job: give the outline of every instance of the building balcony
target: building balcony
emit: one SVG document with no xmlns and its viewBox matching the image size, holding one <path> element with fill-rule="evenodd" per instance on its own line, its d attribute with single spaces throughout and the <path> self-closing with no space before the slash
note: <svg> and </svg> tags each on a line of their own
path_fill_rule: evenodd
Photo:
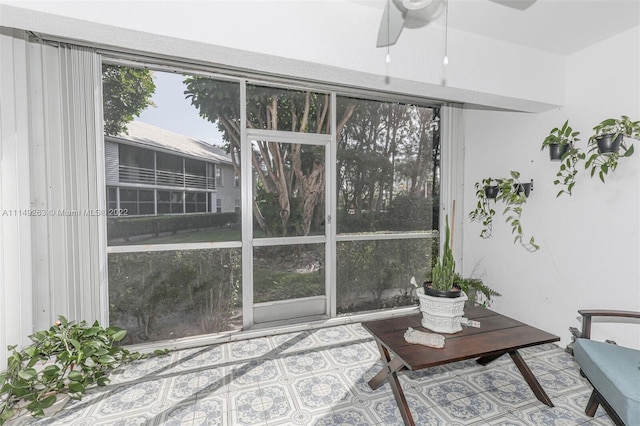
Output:
<svg viewBox="0 0 640 426">
<path fill-rule="evenodd" d="M 124 183 L 143 184 L 157 186 L 168 186 L 180 188 L 191 188 L 212 190 L 216 190 L 215 178 L 199 175 L 177 172 L 144 168 L 132 166 L 119 165 L 119 182 Z"/>
</svg>

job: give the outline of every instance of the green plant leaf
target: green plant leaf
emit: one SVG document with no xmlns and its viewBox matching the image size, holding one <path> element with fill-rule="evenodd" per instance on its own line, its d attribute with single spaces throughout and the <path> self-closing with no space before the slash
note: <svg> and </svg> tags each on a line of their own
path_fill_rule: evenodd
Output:
<svg viewBox="0 0 640 426">
<path fill-rule="evenodd" d="M 50 396 L 43 398 L 40 402 L 41 407 L 44 409 L 51 407 L 57 400 L 57 399 L 56 395 L 50 395 Z"/>
<path fill-rule="evenodd" d="M 68 376 L 69 380 L 76 381 L 83 381 L 84 379 L 84 375 L 80 372 L 76 370 L 73 370 L 69 372 Z"/>
<path fill-rule="evenodd" d="M 127 332 L 126 330 L 120 330 L 113 334 L 111 337 L 114 342 L 118 342 L 122 340 L 126 336 Z"/>
<path fill-rule="evenodd" d="M 113 356 L 109 355 L 102 355 L 98 360 L 99 363 L 104 365 L 108 365 L 113 364 L 117 362 L 115 358 Z"/>
<path fill-rule="evenodd" d="M 72 392 L 81 394 L 85 392 L 85 388 L 83 384 L 79 382 L 70 382 L 69 385 L 69 390 Z"/>
<path fill-rule="evenodd" d="M 69 339 L 69 341 L 77 351 L 78 350 L 81 348 L 81 345 L 79 341 L 75 339 Z"/>
<path fill-rule="evenodd" d="M 37 377 L 37 372 L 36 370 L 32 368 L 28 368 L 18 372 L 18 376 L 24 380 L 29 381 Z"/>
</svg>

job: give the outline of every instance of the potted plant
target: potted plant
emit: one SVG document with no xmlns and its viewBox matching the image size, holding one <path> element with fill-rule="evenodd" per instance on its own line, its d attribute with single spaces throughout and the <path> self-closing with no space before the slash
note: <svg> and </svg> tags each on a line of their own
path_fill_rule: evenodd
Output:
<svg viewBox="0 0 640 426">
<path fill-rule="evenodd" d="M 505 217 L 505 222 L 512 227 L 512 234 L 515 234 L 514 243 L 518 242 L 529 251 L 536 251 L 540 247 L 536 244 L 533 235 L 526 244 L 523 239 L 523 230 L 521 222 L 521 218 L 523 207 L 527 200 L 533 185 L 532 182 L 523 184 L 519 181 L 520 173 L 516 171 L 510 171 L 510 177 L 500 179 L 500 193 L 495 200 L 504 202 L 506 206 L 502 213 Z"/>
<path fill-rule="evenodd" d="M 588 145 L 590 155 L 585 164 L 585 169 L 591 168 L 590 176 L 593 177 L 597 171 L 600 179 L 603 183 L 609 171 L 613 171 L 617 168 L 618 162 L 621 157 L 628 157 L 632 155 L 634 151 L 633 145 L 628 146 L 625 138 L 640 140 L 640 121 L 631 121 L 628 116 L 621 116 L 621 119 L 605 119 L 593 128 L 594 134 L 589 138 Z"/>
<path fill-rule="evenodd" d="M 523 247 L 529 251 L 535 251 L 539 249 L 533 236 L 525 244 L 521 219 L 523 206 L 526 202 L 533 188 L 533 182 L 525 183 L 520 182 L 520 173 L 516 171 L 511 171 L 509 178 L 487 178 L 475 184 L 476 194 L 478 201 L 475 209 L 468 214 L 469 218 L 473 221 L 480 222 L 483 226 L 480 236 L 485 239 L 490 237 L 492 233 L 493 216 L 495 216 L 495 209 L 491 208 L 484 189 L 489 184 L 497 183 L 498 189 L 498 194 L 494 201 L 504 203 L 506 206 L 503 211 L 503 216 L 505 216 L 505 222 L 512 227 L 512 234 L 515 234 L 514 243 L 519 242 Z"/>
<path fill-rule="evenodd" d="M 438 333 L 455 333 L 462 330 L 461 324 L 465 302 L 468 298 L 458 285 L 456 286 L 457 275 L 455 271 L 455 262 L 450 244 L 450 230 L 447 216 L 445 220 L 446 224 L 445 239 L 442 255 L 435 260 L 430 275 L 422 287 L 416 290 L 420 303 L 420 309 L 423 315 L 422 326 Z"/>
<path fill-rule="evenodd" d="M 542 143 L 541 150 L 548 146 L 550 158 L 550 160 L 560 161 L 574 145 L 579 139 L 577 137 L 580 132 L 574 132 L 572 128 L 568 124 L 568 119 L 561 127 L 557 127 L 552 129 L 549 134 Z"/>
<path fill-rule="evenodd" d="M 493 218 L 496 212 L 491 206 L 489 200 L 497 198 L 500 189 L 498 180 L 491 178 L 487 178 L 475 184 L 477 202 L 476 207 L 473 211 L 469 213 L 469 218 L 473 221 L 480 222 L 483 226 L 480 236 L 485 239 L 491 237 Z"/>
</svg>

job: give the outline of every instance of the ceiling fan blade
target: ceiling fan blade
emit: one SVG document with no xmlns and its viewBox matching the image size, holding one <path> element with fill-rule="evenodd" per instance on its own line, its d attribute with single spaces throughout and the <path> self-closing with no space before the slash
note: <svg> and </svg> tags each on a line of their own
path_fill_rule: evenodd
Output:
<svg viewBox="0 0 640 426">
<path fill-rule="evenodd" d="M 397 41 L 404 26 L 404 20 L 406 11 L 404 12 L 393 5 L 388 1 L 383 14 L 380 24 L 376 47 L 384 47 L 394 45 Z"/>
<path fill-rule="evenodd" d="M 521 10 L 525 10 L 527 9 L 537 1 L 535 0 L 490 0 L 492 1 L 499 4 L 516 9 Z"/>
</svg>

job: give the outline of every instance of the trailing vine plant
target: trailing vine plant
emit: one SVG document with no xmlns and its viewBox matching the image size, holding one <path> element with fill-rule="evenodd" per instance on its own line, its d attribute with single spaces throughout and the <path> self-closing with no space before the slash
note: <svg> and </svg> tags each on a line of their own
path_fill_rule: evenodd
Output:
<svg viewBox="0 0 640 426">
<path fill-rule="evenodd" d="M 628 116 L 621 116 L 621 119 L 605 119 L 592 129 L 596 132 L 589 138 L 588 145 L 590 155 L 585 164 L 585 169 L 591 168 L 590 176 L 593 177 L 597 171 L 601 181 L 605 182 L 604 176 L 616 169 L 620 158 L 629 157 L 634 153 L 634 146 L 626 143 L 625 138 L 640 139 L 640 121 L 631 121 Z M 597 142 L 604 137 L 611 137 L 612 140 L 620 139 L 619 151 L 608 153 L 601 152 Z"/>
<path fill-rule="evenodd" d="M 475 209 L 469 213 L 469 217 L 472 221 L 481 223 L 483 227 L 480 234 L 483 239 L 489 238 L 492 234 L 493 218 L 496 212 L 490 205 L 490 198 L 487 193 L 491 187 L 499 188 L 498 181 L 492 178 L 487 178 L 475 184 L 477 203 Z"/>
<path fill-rule="evenodd" d="M 490 206 L 486 188 L 493 184 L 498 185 L 498 191 L 495 202 L 503 202 L 506 206 L 503 211 L 503 216 L 505 216 L 505 221 L 512 229 L 512 234 L 515 234 L 514 239 L 514 243 L 519 243 L 527 250 L 532 252 L 537 251 L 539 247 L 532 236 L 525 242 L 521 218 L 523 210 L 523 205 L 526 203 L 528 195 L 525 189 L 525 185 L 520 182 L 520 173 L 516 171 L 510 171 L 510 177 L 504 178 L 487 178 L 475 184 L 476 194 L 478 201 L 475 209 L 469 213 L 469 218 L 473 221 L 481 222 L 483 226 L 480 236 L 485 239 L 491 237 L 493 218 L 495 214 L 495 210 Z"/>
<path fill-rule="evenodd" d="M 20 350 L 16 350 L 17 346 L 9 346 L 8 368 L 0 374 L 0 425 L 27 410 L 34 417 L 44 416 L 44 411 L 55 403 L 59 394 L 65 393 L 74 399 L 80 399 L 90 385 L 105 386 L 109 381 L 107 373 L 126 362 L 144 358 L 149 355 L 130 351 L 117 345 L 126 335 L 127 331 L 116 327 L 103 328 L 96 322 L 89 326 L 85 321 L 77 322 L 69 321 L 63 316 L 59 316 L 59 320 L 47 330 L 39 331 L 28 337 L 34 343 Z M 166 354 L 166 350 L 158 350 L 154 354 Z"/>
<path fill-rule="evenodd" d="M 585 155 L 575 144 L 580 140 L 577 136 L 581 133 L 577 131 L 574 132 L 567 119 L 562 126 L 553 128 L 545 139 L 542 144 L 541 149 L 547 147 L 551 150 L 554 146 L 562 152 L 562 148 L 565 150 L 561 157 L 559 170 L 555 176 L 559 179 L 554 180 L 554 185 L 559 185 L 563 187 L 556 195 L 556 198 L 563 194 L 572 195 L 572 190 L 575 184 L 575 179 L 578 172 L 577 165 L 580 161 L 585 160 Z"/>
<path fill-rule="evenodd" d="M 585 160 L 586 154 L 581 151 L 578 147 L 571 145 L 569 149 L 563 154 L 559 170 L 555 176 L 559 179 L 554 180 L 554 185 L 558 185 L 564 187 L 556 194 L 556 198 L 564 194 L 571 196 L 578 170 L 576 166 L 581 161 Z"/>
</svg>

